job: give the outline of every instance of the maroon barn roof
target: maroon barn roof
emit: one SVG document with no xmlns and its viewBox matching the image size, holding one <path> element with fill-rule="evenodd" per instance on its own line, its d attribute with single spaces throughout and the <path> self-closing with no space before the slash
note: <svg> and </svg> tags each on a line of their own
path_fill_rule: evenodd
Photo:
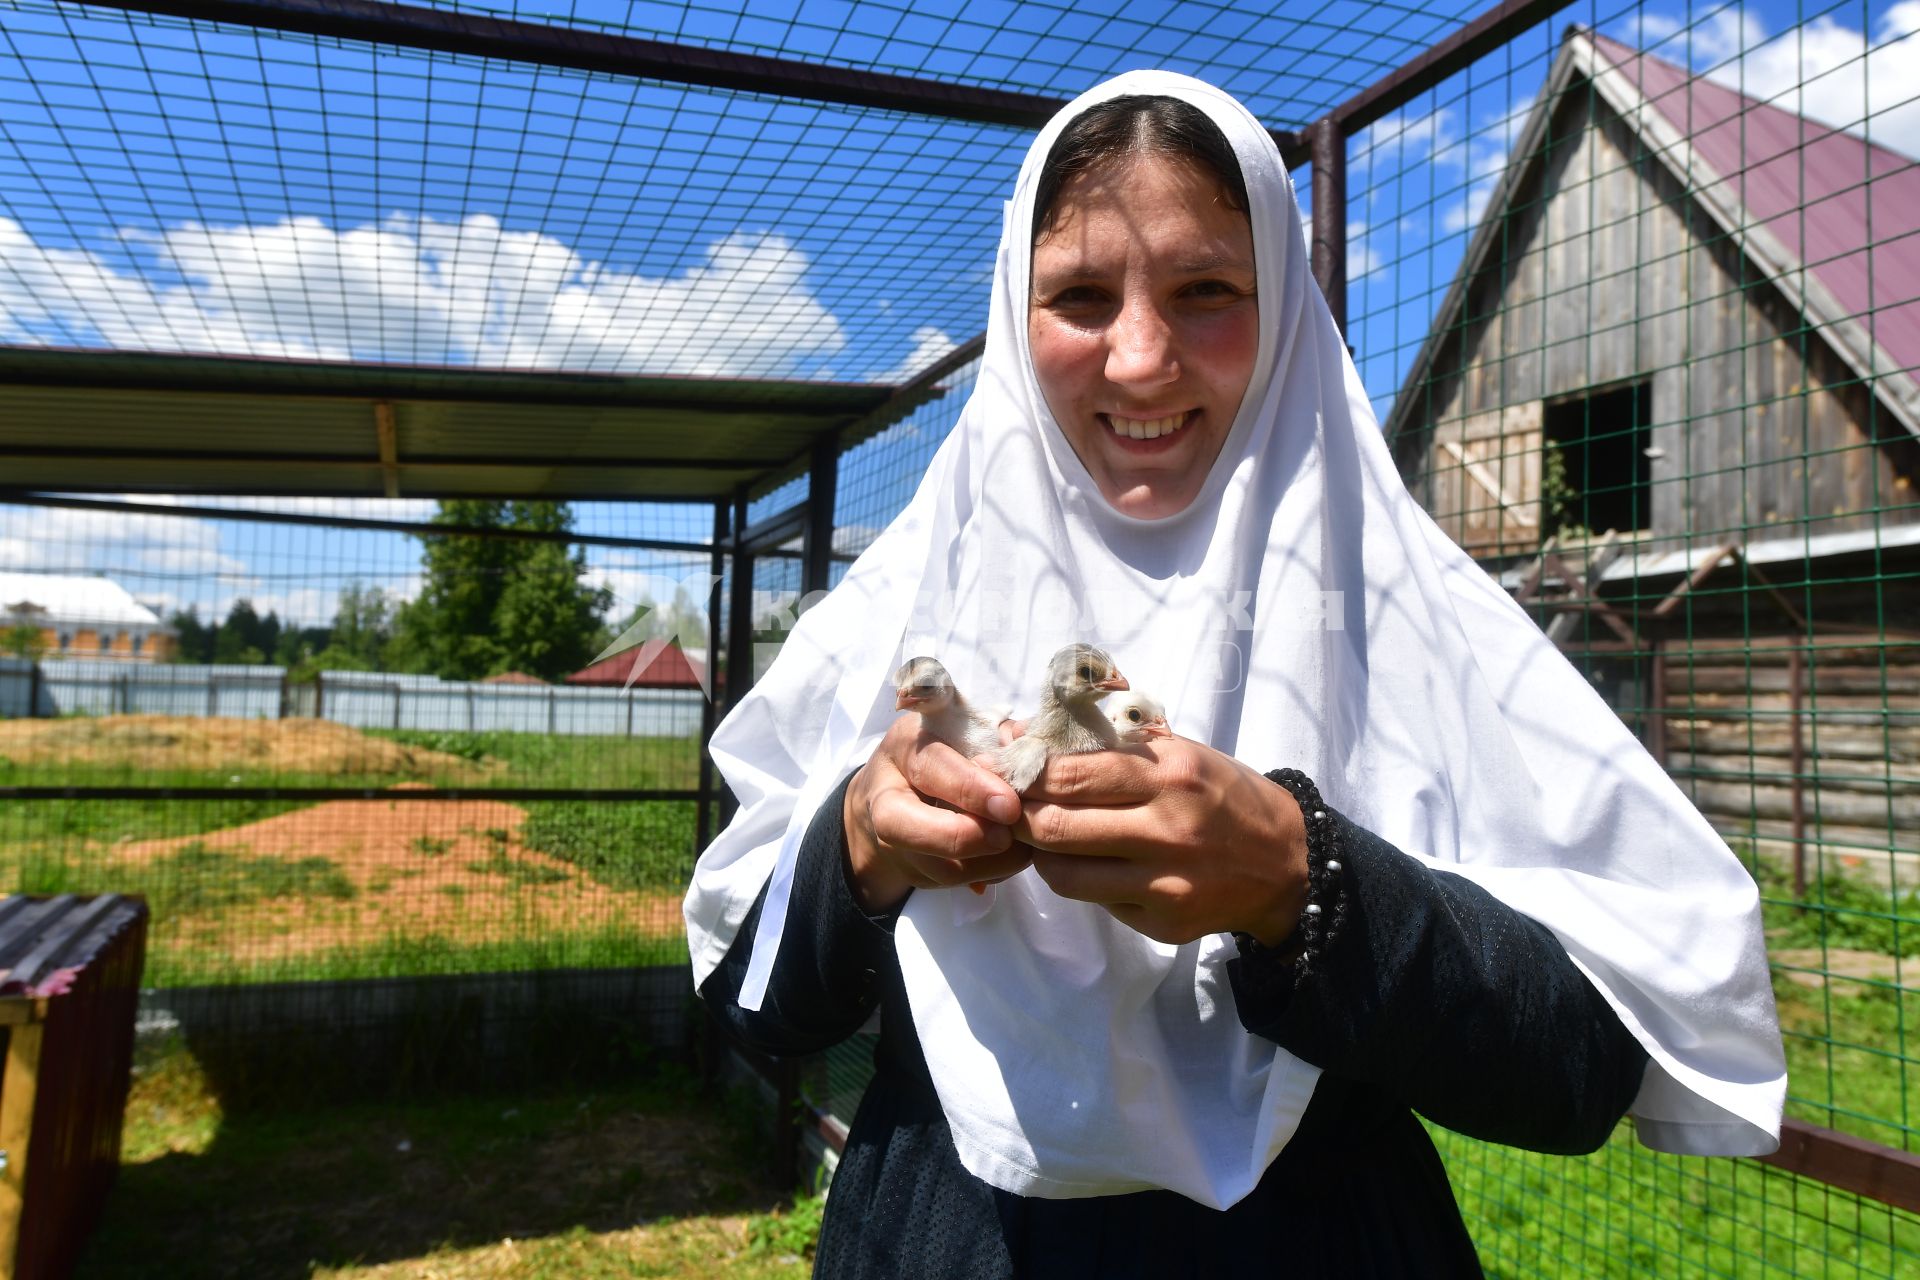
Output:
<svg viewBox="0 0 1920 1280">
<path fill-rule="evenodd" d="M 688 657 L 677 645 L 670 644 L 657 652 L 633 682 L 633 688 L 701 688 L 703 665 Z M 642 645 L 604 659 L 566 677 L 567 684 L 626 686 L 634 666 L 647 647 Z"/>
<path fill-rule="evenodd" d="M 1669 164 L 1691 173 L 1702 201 L 1735 224 L 1729 228 L 1776 281 L 1784 284 L 1863 376 L 1891 377 L 1893 398 L 1920 409 L 1920 245 L 1920 162 L 1854 135 L 1752 97 L 1603 36 L 1588 35 L 1596 53 L 1623 76 L 1683 142 L 1650 138 L 1665 153 L 1690 145 L 1693 156 L 1666 155 Z M 1792 278 L 1803 269 L 1812 278 L 1804 288 Z"/>
<path fill-rule="evenodd" d="M 1571 28 L 1517 144 L 1416 358 L 1409 366 L 1384 429 L 1388 440 L 1398 440 L 1424 401 L 1413 392 L 1430 376 L 1439 348 L 1458 327 L 1468 288 L 1503 244 L 1501 228 L 1519 192 L 1545 161 L 1547 122 L 1562 94 L 1585 84 L 1647 145 L 1649 153 L 1673 173 L 1690 197 L 1808 320 L 1814 333 L 1868 383 L 1880 404 L 1908 430 L 1920 436 L 1920 161 L 1741 93 L 1614 40 Z"/>
</svg>

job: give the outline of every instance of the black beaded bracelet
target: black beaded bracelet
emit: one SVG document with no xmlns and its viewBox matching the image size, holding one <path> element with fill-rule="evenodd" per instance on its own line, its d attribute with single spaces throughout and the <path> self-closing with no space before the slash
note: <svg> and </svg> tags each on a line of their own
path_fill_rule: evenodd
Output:
<svg viewBox="0 0 1920 1280">
<path fill-rule="evenodd" d="M 1287 790 L 1298 803 L 1306 829 L 1308 874 L 1307 900 L 1294 933 L 1278 946 L 1266 947 L 1248 933 L 1234 933 L 1241 955 L 1250 959 L 1269 956 L 1292 966 L 1295 987 L 1312 975 L 1316 961 L 1325 955 L 1337 937 L 1344 922 L 1346 909 L 1339 829 L 1312 780 L 1298 770 L 1284 768 L 1268 772 L 1267 777 Z"/>
</svg>

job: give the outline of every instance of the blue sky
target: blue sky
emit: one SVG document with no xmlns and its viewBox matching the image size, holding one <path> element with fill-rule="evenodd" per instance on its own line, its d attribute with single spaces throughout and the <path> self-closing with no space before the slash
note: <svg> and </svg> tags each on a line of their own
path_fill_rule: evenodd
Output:
<svg viewBox="0 0 1920 1280">
<path fill-rule="evenodd" d="M 39 0 L 0 3 L 0 8 L 0 342 L 441 363 L 895 381 L 981 329 L 1001 202 L 1027 140 L 1021 132 L 142 20 Z M 1913 155 L 1920 152 L 1920 0 L 1875 4 L 1577 5 L 1353 140 L 1349 206 L 1352 339 L 1367 390 L 1383 412 L 1420 341 L 1567 24 L 1575 20 Z M 680 39 L 1068 94 L 1124 67 L 1164 64 L 1228 85 L 1272 122 L 1295 124 L 1375 75 L 1396 9 L 1348 3 L 1262 10 L 1176 3 L 1128 7 L 1125 24 L 1079 4 L 946 4 L 849 2 L 722 9 L 609 1 L 520 14 Z M 142 598 L 219 613 L 240 593 L 312 623 L 326 621 L 340 584 L 355 576 L 408 593 L 418 545 L 406 537 L 200 521 L 92 517 L 1 508 L 0 567 L 112 573 Z M 581 510 L 583 531 L 702 538 L 706 514 L 611 505 Z M 662 566 L 595 551 L 596 573 L 622 593 Z M 940 426 L 917 425 L 915 451 Z"/>
</svg>

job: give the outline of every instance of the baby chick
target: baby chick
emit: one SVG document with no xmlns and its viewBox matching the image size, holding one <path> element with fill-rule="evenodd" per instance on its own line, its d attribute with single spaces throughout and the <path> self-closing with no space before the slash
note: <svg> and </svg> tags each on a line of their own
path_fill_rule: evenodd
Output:
<svg viewBox="0 0 1920 1280">
<path fill-rule="evenodd" d="M 997 769 L 1015 791 L 1023 794 L 1041 772 L 1049 755 L 1080 753 L 1114 748 L 1120 741 L 1115 727 L 1096 704 L 1106 693 L 1129 690 L 1129 684 L 1105 651 L 1087 644 L 1070 644 L 1057 651 L 1049 663 L 1047 685 L 1042 695 L 1040 709 L 1026 727 L 1024 735 L 999 751 Z"/>
<path fill-rule="evenodd" d="M 917 711 L 927 733 L 971 759 L 979 755 L 997 755 L 1000 748 L 997 720 L 973 710 L 961 695 L 945 666 L 931 656 L 918 656 L 910 659 L 895 672 L 896 709 Z M 985 894 L 985 883 L 975 883 L 968 886 L 976 894 Z"/>
<path fill-rule="evenodd" d="M 1105 710 L 1122 743 L 1135 744 L 1144 743 L 1153 739 L 1173 736 L 1163 708 L 1158 701 L 1145 693 L 1131 691 L 1113 698 L 1105 704 Z"/>
<path fill-rule="evenodd" d="M 917 711 L 928 734 L 969 758 L 984 754 L 997 754 L 1000 745 L 997 724 L 994 719 L 975 711 L 962 696 L 944 665 L 931 656 L 917 656 L 909 660 L 895 673 L 896 709 Z"/>
</svg>

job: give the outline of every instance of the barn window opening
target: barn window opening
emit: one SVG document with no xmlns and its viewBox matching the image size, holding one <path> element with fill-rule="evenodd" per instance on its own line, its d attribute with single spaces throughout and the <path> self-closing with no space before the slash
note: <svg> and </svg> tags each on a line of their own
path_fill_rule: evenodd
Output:
<svg viewBox="0 0 1920 1280">
<path fill-rule="evenodd" d="M 1546 404 L 1542 425 L 1544 452 L 1542 475 L 1543 535 L 1574 536 L 1611 530 L 1626 533 L 1647 530 L 1651 524 L 1651 384 L 1640 382 Z"/>
</svg>

